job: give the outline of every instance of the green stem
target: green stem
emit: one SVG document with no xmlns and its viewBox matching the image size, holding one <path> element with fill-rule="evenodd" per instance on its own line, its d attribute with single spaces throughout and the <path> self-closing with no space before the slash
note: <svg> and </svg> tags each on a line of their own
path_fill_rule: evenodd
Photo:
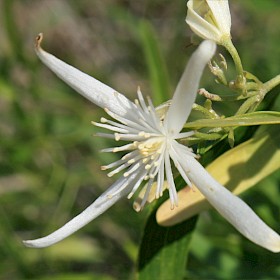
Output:
<svg viewBox="0 0 280 280">
<path fill-rule="evenodd" d="M 253 96 L 247 99 L 241 106 L 238 110 L 235 115 L 246 114 L 244 113 L 252 112 L 252 108 L 254 108 L 253 110 L 254 112 L 255 106 L 253 107 L 254 104 L 258 103 L 259 99 L 259 96 L 257 95 L 255 96 Z"/>
<path fill-rule="evenodd" d="M 192 109 L 201 113 L 208 119 L 209 117 L 209 119 L 213 119 L 217 118 L 216 114 L 214 112 L 210 112 L 209 110 L 202 106 L 195 103 L 194 103 L 192 107 Z"/>
<path fill-rule="evenodd" d="M 273 78 L 265 83 L 264 83 L 262 87 L 263 87 L 264 94 L 265 94 L 270 91 L 275 87 L 279 85 L 280 83 L 280 75 L 277 75 L 277 76 Z"/>
<path fill-rule="evenodd" d="M 221 44 L 225 47 L 232 57 L 233 60 L 237 71 L 238 75 L 243 76 L 244 76 L 244 73 L 242 63 L 238 53 L 230 38 L 228 37 L 226 37 L 225 40 L 223 40 Z"/>
<path fill-rule="evenodd" d="M 204 133 L 196 131 L 194 135 L 196 137 L 200 139 L 201 140 L 216 140 L 220 139 L 223 135 L 222 133 Z"/>
</svg>

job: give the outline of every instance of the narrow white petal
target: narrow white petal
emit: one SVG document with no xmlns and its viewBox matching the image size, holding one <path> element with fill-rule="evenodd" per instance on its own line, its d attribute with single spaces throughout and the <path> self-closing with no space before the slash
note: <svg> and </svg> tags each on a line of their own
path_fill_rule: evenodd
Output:
<svg viewBox="0 0 280 280">
<path fill-rule="evenodd" d="M 64 239 L 78 230 L 83 227 L 97 217 L 103 213 L 120 199 L 125 196 L 131 191 L 131 187 L 128 187 L 120 192 L 113 196 L 111 195 L 124 185 L 129 180 L 129 183 L 135 179 L 132 175 L 130 179 L 125 179 L 122 177 L 117 181 L 87 208 L 81 213 L 75 217 L 63 226 L 49 235 L 38 239 L 32 240 L 27 240 L 23 241 L 24 245 L 28 247 L 39 248 L 47 247 L 56 243 Z"/>
<path fill-rule="evenodd" d="M 219 28 L 223 34 L 230 34 L 231 24 L 231 18 L 228 0 L 218 0 L 214 1 L 210 0 L 207 0 L 207 4 L 208 4 L 210 9 L 214 16 L 217 24 Z"/>
<path fill-rule="evenodd" d="M 169 109 L 166 116 L 165 121 L 165 125 L 168 130 L 170 134 L 176 134 L 180 132 L 184 125 L 191 111 L 191 109 L 196 97 L 200 79 L 202 75 L 204 69 L 207 64 L 214 54 L 216 49 L 216 45 L 213 41 L 205 40 L 200 45 L 197 49 L 192 55 L 177 86 Z"/>
<path fill-rule="evenodd" d="M 172 159 L 175 165 L 175 166 L 186 183 L 190 188 L 192 185 L 192 183 L 191 182 L 187 176 L 187 173 L 190 171 L 186 172 L 186 171 L 181 165 L 180 159 L 181 155 L 181 153 L 179 153 L 179 149 L 173 148 L 174 144 L 173 145 L 170 150 L 170 156 Z"/>
<path fill-rule="evenodd" d="M 43 36 L 42 34 L 39 34 L 36 39 L 36 47 L 35 49 L 38 56 L 42 62 L 60 78 L 79 93 L 92 102 L 97 105 L 103 108 L 106 108 L 115 113 L 119 115 L 124 116 L 133 108 L 134 104 L 124 96 L 108 86 L 68 64 L 64 62 L 52 55 L 43 50 L 40 46 Z"/>
<path fill-rule="evenodd" d="M 190 157 L 184 160 L 187 165 L 187 167 L 190 171 L 189 176 L 190 178 L 201 192 L 218 212 L 226 219 L 241 233 L 251 241 L 273 252 L 280 252 L 280 236 L 262 221 L 246 203 L 234 195 L 212 178 L 206 170 L 194 158 Z"/>
</svg>

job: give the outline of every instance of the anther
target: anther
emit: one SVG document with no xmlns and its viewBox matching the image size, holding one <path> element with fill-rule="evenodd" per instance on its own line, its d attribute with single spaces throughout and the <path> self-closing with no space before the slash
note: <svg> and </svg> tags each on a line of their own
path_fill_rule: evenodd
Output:
<svg viewBox="0 0 280 280">
<path fill-rule="evenodd" d="M 107 170 L 109 168 L 106 166 L 101 166 L 101 170 Z"/>
<path fill-rule="evenodd" d="M 126 154 L 120 159 L 124 160 L 128 159 L 126 158 L 129 157 L 129 154 Z"/>
<path fill-rule="evenodd" d="M 109 177 L 111 177 L 117 173 L 113 171 L 109 173 L 106 175 Z"/>
<path fill-rule="evenodd" d="M 143 144 L 139 144 L 138 147 L 139 150 L 143 150 L 145 147 L 145 145 Z"/>
<path fill-rule="evenodd" d="M 147 143 L 146 145 L 146 149 L 147 148 L 149 149 L 153 147 L 153 144 L 149 143 Z"/>
<path fill-rule="evenodd" d="M 148 163 L 145 167 L 146 170 L 149 170 L 152 166 L 149 164 Z"/>
<path fill-rule="evenodd" d="M 115 140 L 118 141 L 122 138 L 121 137 L 119 133 L 115 133 L 114 136 L 115 134 Z"/>
</svg>

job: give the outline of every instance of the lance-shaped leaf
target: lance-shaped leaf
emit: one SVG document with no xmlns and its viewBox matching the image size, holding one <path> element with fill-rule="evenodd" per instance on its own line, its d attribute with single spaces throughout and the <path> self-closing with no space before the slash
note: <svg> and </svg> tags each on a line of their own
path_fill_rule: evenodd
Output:
<svg viewBox="0 0 280 280">
<path fill-rule="evenodd" d="M 197 217 L 194 217 L 178 225 L 169 228 L 158 225 L 155 218 L 155 212 L 149 218 L 145 228 L 141 246 L 140 248 L 136 279 L 140 280 L 161 279 L 183 279 L 185 272 L 185 268 L 192 234 L 195 228 Z"/>
<path fill-rule="evenodd" d="M 161 200 L 165 200 L 167 196 L 166 192 L 163 197 L 153 206 L 153 210 L 150 215 L 146 223 L 139 251 L 136 275 L 137 275 L 136 279 L 140 280 L 161 279 L 183 279 L 185 272 L 185 268 L 192 235 L 195 229 L 197 218 L 196 216 L 182 223 L 168 228 L 159 225 L 156 220 L 156 210 L 161 203 Z M 177 177 L 175 184 L 179 187 L 183 187 L 184 181 Z"/>
<path fill-rule="evenodd" d="M 280 124 L 280 112 L 268 111 L 258 111 L 260 112 L 255 112 L 246 114 L 238 115 L 232 117 L 216 119 L 201 119 L 191 122 L 186 123 L 183 127 L 188 128 L 196 129 L 210 127 L 227 127 L 250 126 L 254 125 L 275 124 Z"/>
</svg>

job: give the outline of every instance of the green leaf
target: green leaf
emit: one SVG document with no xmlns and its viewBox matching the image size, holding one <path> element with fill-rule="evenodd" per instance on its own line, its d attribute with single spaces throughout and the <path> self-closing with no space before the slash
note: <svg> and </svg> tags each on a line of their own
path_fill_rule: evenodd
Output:
<svg viewBox="0 0 280 280">
<path fill-rule="evenodd" d="M 222 119 L 202 119 L 187 123 L 184 127 L 187 128 L 197 129 L 201 128 L 210 127 L 229 127 L 250 126 L 254 125 L 273 124 L 280 124 L 280 112 L 268 111 L 260 111 L 258 112 L 250 113 L 226 118 Z"/>
<path fill-rule="evenodd" d="M 169 99 L 170 89 L 169 82 L 169 77 L 166 65 L 161 52 L 161 48 L 159 47 L 155 32 L 152 26 L 148 21 L 142 20 L 139 24 L 139 35 L 141 41 L 142 47 L 148 68 L 149 72 L 152 89 L 152 94 L 153 100 L 155 105 L 158 105 Z"/>
<path fill-rule="evenodd" d="M 185 269 L 191 236 L 196 224 L 197 216 L 194 217 L 180 224 L 170 227 L 162 227 L 157 224 L 154 212 L 149 218 L 146 225 L 139 254 L 138 271 L 137 280 L 164 279 L 183 279 L 185 273 Z"/>
</svg>

